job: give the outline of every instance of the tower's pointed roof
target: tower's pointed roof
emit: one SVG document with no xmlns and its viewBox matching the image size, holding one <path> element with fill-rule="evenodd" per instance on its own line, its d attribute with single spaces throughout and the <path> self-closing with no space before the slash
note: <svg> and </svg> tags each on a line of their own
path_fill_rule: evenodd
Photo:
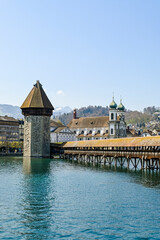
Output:
<svg viewBox="0 0 160 240">
<path fill-rule="evenodd" d="M 22 105 L 21 108 L 21 109 L 32 108 L 49 109 L 53 110 L 54 108 L 48 98 L 42 87 L 42 86 L 38 80 L 36 83 L 25 100 Z"/>
</svg>

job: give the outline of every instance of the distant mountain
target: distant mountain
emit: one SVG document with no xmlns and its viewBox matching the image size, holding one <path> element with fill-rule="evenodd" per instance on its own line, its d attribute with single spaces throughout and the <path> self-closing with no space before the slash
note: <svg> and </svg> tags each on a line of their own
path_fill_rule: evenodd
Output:
<svg viewBox="0 0 160 240">
<path fill-rule="evenodd" d="M 61 116 L 62 114 L 66 114 L 72 112 L 72 109 L 68 106 L 64 107 L 55 107 L 54 111 L 53 112 L 53 117 L 56 117 L 54 118 Z"/>
<path fill-rule="evenodd" d="M 11 116 L 17 119 L 18 118 L 23 118 L 23 114 L 22 116 L 20 107 L 6 104 L 0 104 L 0 116 L 3 116 L 8 115 L 6 116 Z M 53 112 L 53 117 L 58 117 L 63 114 L 66 113 L 68 113 L 72 111 L 72 109 L 68 106 L 64 107 L 56 107 L 54 111 Z"/>
<path fill-rule="evenodd" d="M 16 106 L 14 106 L 6 104 L 0 104 L 0 116 L 5 116 L 5 115 L 14 117 L 15 118 L 21 118 L 24 116 L 21 114 L 21 110 L 20 107 Z"/>
<path fill-rule="evenodd" d="M 157 116 L 153 114 L 158 111 L 159 111 L 159 108 L 152 107 L 148 107 L 144 109 L 144 112 L 133 111 L 127 110 L 126 113 L 126 120 L 127 124 L 143 124 L 148 122 L 157 118 Z M 108 107 L 96 106 L 87 106 L 89 107 L 85 107 L 78 109 L 77 110 L 77 117 L 81 117 L 98 116 L 104 116 L 108 115 L 109 111 Z M 72 120 L 73 116 L 73 110 L 68 106 L 64 107 L 55 107 L 55 109 L 53 112 L 53 118 L 58 118 L 62 123 L 66 125 Z M 6 104 L 0 104 L 0 116 L 5 116 L 5 115 L 13 117 L 17 119 L 18 118 L 23 118 L 20 107 Z"/>
</svg>

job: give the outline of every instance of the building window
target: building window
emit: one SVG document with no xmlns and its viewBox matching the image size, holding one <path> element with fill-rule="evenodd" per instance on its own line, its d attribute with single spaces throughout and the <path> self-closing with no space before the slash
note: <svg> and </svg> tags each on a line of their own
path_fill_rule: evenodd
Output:
<svg viewBox="0 0 160 240">
<path fill-rule="evenodd" d="M 114 118 L 114 114 L 112 112 L 111 114 L 111 120 L 115 119 Z"/>
<path fill-rule="evenodd" d="M 113 128 L 111 128 L 111 134 L 113 134 Z"/>
</svg>

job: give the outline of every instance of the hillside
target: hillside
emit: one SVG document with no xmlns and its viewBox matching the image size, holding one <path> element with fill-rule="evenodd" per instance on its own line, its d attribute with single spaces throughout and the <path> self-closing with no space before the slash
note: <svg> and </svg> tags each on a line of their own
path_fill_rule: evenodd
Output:
<svg viewBox="0 0 160 240">
<path fill-rule="evenodd" d="M 126 114 L 126 120 L 127 124 L 143 124 L 148 122 L 154 119 L 154 118 L 151 114 L 139 112 L 137 111 L 127 111 Z"/>
<path fill-rule="evenodd" d="M 78 109 L 77 110 L 77 117 L 81 117 L 100 116 L 106 116 L 109 114 L 109 110 L 108 107 L 94 106 L 87 106 L 89 107 L 85 107 Z M 153 115 L 148 113 L 144 113 L 136 111 L 132 111 L 128 110 L 127 112 L 126 110 L 126 120 L 127 124 L 143 124 L 150 121 L 154 119 Z M 63 124 L 67 125 L 72 119 L 73 117 L 73 111 L 71 112 L 66 114 L 62 114 L 59 118 Z"/>
<path fill-rule="evenodd" d="M 144 109 L 144 113 L 136 111 L 132 111 L 128 110 L 126 112 L 126 120 L 127 124 L 143 124 L 155 119 L 157 115 L 153 115 L 159 111 L 159 108 L 152 107 L 148 107 Z M 106 116 L 110 113 L 108 107 L 96 106 L 87 106 L 89 107 L 85 107 L 78 109 L 77 110 L 77 117 L 97 116 Z M 58 118 L 62 121 L 62 123 L 66 125 L 72 120 L 73 116 L 73 112 L 70 107 L 66 106 L 68 107 L 59 107 L 55 108 L 53 115 L 53 117 Z M 21 110 L 18 106 L 14 106 L 6 104 L 0 104 L 0 116 L 5 116 L 3 115 L 11 116 L 15 118 L 21 118 L 24 116 L 21 114 Z"/>
<path fill-rule="evenodd" d="M 81 117 L 98 116 L 106 116 L 109 114 L 109 110 L 108 107 L 94 106 L 90 106 L 86 107 L 82 107 L 84 108 L 77 109 L 77 117 Z M 61 115 L 59 118 L 63 123 L 64 124 L 66 125 L 72 120 L 73 116 L 73 110 L 72 112 L 65 114 Z"/>
</svg>

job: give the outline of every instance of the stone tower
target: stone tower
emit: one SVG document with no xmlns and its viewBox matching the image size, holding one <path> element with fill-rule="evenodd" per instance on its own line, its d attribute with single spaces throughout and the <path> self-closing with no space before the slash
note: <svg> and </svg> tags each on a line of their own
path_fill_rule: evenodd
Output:
<svg viewBox="0 0 160 240">
<path fill-rule="evenodd" d="M 24 156 L 27 157 L 50 157 L 50 116 L 51 116 L 54 109 L 52 105 L 44 91 L 39 81 L 38 80 L 25 100 L 21 107 L 22 111 L 22 113 L 24 116 Z"/>
</svg>

